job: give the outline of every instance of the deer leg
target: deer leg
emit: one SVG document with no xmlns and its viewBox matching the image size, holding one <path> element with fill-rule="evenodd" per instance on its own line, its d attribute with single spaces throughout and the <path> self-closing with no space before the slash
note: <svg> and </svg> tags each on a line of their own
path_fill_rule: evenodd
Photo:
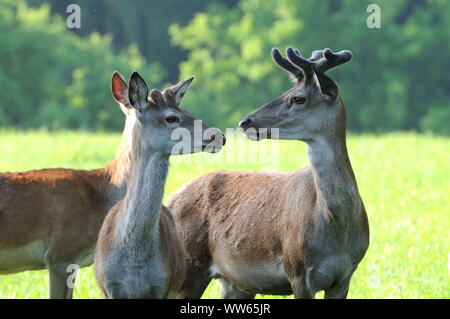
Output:
<svg viewBox="0 0 450 319">
<path fill-rule="evenodd" d="M 221 283 L 222 288 L 221 291 L 221 298 L 224 299 L 254 299 L 256 294 L 252 293 L 246 292 L 240 289 L 236 286 L 229 280 L 225 278 L 220 278 L 219 280 Z"/>
<path fill-rule="evenodd" d="M 73 293 L 73 284 L 75 277 L 75 275 L 67 271 L 68 264 L 59 264 L 55 265 L 48 265 L 49 274 L 50 296 L 51 299 L 72 299 Z M 73 276 L 70 284 L 69 282 L 68 282 L 69 276 Z"/>
<path fill-rule="evenodd" d="M 205 290 L 211 281 L 211 277 L 208 269 L 202 270 L 203 271 L 193 270 L 188 268 L 186 274 L 185 280 L 183 284 L 177 297 L 179 299 L 200 299 Z"/>
<path fill-rule="evenodd" d="M 346 299 L 349 289 L 349 287 L 351 276 L 349 276 L 340 283 L 338 285 L 334 286 L 327 290 L 325 292 L 324 298 L 327 299 Z"/>
<path fill-rule="evenodd" d="M 292 290 L 295 299 L 314 299 L 315 297 L 315 293 L 311 288 L 306 279 L 304 275 L 296 277 L 295 277 L 290 280 L 291 286 L 292 286 Z"/>
</svg>

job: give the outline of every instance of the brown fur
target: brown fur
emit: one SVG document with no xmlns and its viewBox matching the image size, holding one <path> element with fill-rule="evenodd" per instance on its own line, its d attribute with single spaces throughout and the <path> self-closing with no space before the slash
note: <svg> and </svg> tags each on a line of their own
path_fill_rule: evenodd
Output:
<svg viewBox="0 0 450 319">
<path fill-rule="evenodd" d="M 184 288 L 185 292 L 197 285 L 199 274 L 209 274 L 209 268 L 216 263 L 216 258 L 226 258 L 220 255 L 226 252 L 226 257 L 244 265 L 252 265 L 272 260 L 281 255 L 286 272 L 289 277 L 295 277 L 306 263 L 308 257 L 308 239 L 314 231 L 314 216 L 317 212 L 317 196 L 314 186 L 314 180 L 311 168 L 306 168 L 300 171 L 286 173 L 260 172 L 215 171 L 190 182 L 170 198 L 167 205 L 174 214 L 177 221 L 179 235 L 186 247 L 188 270 Z M 365 235 L 356 234 L 351 240 L 356 245 L 362 244 L 353 257 L 353 262 L 357 265 L 365 252 L 367 239 Z M 292 289 L 288 284 L 270 291 L 255 291 L 259 293 L 292 294 Z M 365 210 L 361 209 L 362 232 L 368 234 L 368 225 Z M 339 237 L 339 227 L 331 221 L 327 223 L 333 230 L 329 235 L 331 240 L 334 236 Z M 234 284 L 244 290 L 249 290 L 244 283 L 234 280 Z M 225 277 L 233 277 L 229 274 L 224 273 Z M 185 297 L 182 290 L 180 297 Z"/>
<path fill-rule="evenodd" d="M 129 150 L 127 133 L 125 131 L 120 147 L 114 160 L 106 168 L 93 170 L 57 169 L 46 169 L 24 172 L 0 173 L 0 274 L 7 274 L 30 270 L 48 269 L 50 273 L 50 298 L 71 298 L 73 289 L 67 286 L 67 280 L 74 272 L 67 267 L 72 264 L 82 267 L 92 264 L 96 241 L 105 216 L 111 207 L 125 195 L 128 172 L 128 154 Z"/>
<path fill-rule="evenodd" d="M 48 169 L 21 173 L 4 173 L 0 174 L 0 234 L 0 250 L 20 247 L 41 240 L 48 242 L 48 258 L 57 262 L 72 261 L 78 258 L 84 250 L 92 247 L 107 211 L 107 205 L 108 199 L 104 191 L 108 187 L 109 177 L 106 170 L 94 170 L 90 171 L 63 169 Z M 44 262 L 40 269 L 45 268 Z"/>
</svg>

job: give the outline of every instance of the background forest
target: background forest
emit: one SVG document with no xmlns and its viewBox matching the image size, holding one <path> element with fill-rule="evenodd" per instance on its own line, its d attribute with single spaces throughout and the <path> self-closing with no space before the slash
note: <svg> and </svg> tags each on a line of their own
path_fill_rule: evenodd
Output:
<svg viewBox="0 0 450 319">
<path fill-rule="evenodd" d="M 0 126 L 27 129 L 121 130 L 123 120 L 121 113 L 115 107 L 109 91 L 109 80 L 113 70 L 118 70 L 128 77 L 134 69 L 139 70 L 154 87 L 160 88 L 194 74 L 197 78 L 184 103 L 185 107 L 211 124 L 222 128 L 235 126 L 242 116 L 286 90 L 290 85 L 286 75 L 273 64 L 270 54 L 271 47 L 297 46 L 307 57 L 313 49 L 329 47 L 334 50 L 349 49 L 354 53 L 354 61 L 331 73 L 341 86 L 349 117 L 348 126 L 353 132 L 378 132 L 409 130 L 450 135 L 450 40 L 450 2 L 446 0 L 418 0 L 376 1 L 381 9 L 381 28 L 369 29 L 366 24 L 368 5 L 374 1 L 346 0 L 195 0 L 135 1 L 101 0 L 91 1 L 85 0 L 0 0 Z M 78 3 L 81 9 L 81 29 L 69 29 L 66 25 L 66 8 L 69 3 Z"/>
</svg>

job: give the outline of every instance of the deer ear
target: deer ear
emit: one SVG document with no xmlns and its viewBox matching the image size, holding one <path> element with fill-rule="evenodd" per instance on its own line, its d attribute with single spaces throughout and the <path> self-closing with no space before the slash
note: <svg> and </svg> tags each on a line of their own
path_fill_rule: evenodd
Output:
<svg viewBox="0 0 450 319">
<path fill-rule="evenodd" d="M 132 107 L 142 112 L 149 106 L 148 99 L 148 88 L 144 80 L 137 72 L 133 72 L 130 78 L 129 84 L 128 95 L 129 101 Z"/>
<path fill-rule="evenodd" d="M 174 93 L 176 105 L 179 106 L 185 94 L 191 83 L 194 79 L 194 77 L 189 77 L 191 78 L 182 81 L 177 84 L 171 88 L 172 92 Z"/>
<path fill-rule="evenodd" d="M 339 90 L 338 86 L 335 81 L 334 81 L 326 75 L 324 74 L 317 74 L 317 78 L 319 83 L 321 93 L 326 96 L 329 97 L 330 102 L 331 102 L 335 101 L 339 94 Z"/>
<path fill-rule="evenodd" d="M 116 101 L 117 102 L 122 105 L 128 107 L 130 107 L 128 96 L 128 86 L 126 81 L 119 72 L 115 71 L 114 71 L 112 76 L 111 83 L 111 91 L 113 96 Z"/>
</svg>

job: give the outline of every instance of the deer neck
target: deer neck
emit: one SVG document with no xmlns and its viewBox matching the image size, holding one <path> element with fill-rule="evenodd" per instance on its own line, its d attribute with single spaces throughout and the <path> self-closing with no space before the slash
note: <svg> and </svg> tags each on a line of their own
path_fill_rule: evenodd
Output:
<svg viewBox="0 0 450 319">
<path fill-rule="evenodd" d="M 127 117 L 119 148 L 114 158 L 105 170 L 108 177 L 107 190 L 110 200 L 110 208 L 118 201 L 122 199 L 126 194 L 132 161 L 133 128 L 135 124 L 135 118 L 131 117 Z"/>
<path fill-rule="evenodd" d="M 122 241 L 127 243 L 129 247 L 141 247 L 144 245 L 150 252 L 152 247 L 156 247 L 154 244 L 158 237 L 159 231 L 159 221 L 166 178 L 167 177 L 169 162 L 168 157 L 158 153 L 149 153 L 142 151 L 134 162 L 130 178 L 128 189 L 124 199 L 124 204 L 122 213 L 118 227 Z"/>
<path fill-rule="evenodd" d="M 361 200 L 358 190 L 355 177 L 351 165 L 347 150 L 345 128 L 345 118 L 342 126 L 325 134 L 315 140 L 308 142 L 308 154 L 312 167 L 316 196 L 317 204 L 321 206 L 321 210 L 327 219 L 337 219 L 341 220 L 350 215 L 356 214 L 361 205 Z"/>
</svg>

